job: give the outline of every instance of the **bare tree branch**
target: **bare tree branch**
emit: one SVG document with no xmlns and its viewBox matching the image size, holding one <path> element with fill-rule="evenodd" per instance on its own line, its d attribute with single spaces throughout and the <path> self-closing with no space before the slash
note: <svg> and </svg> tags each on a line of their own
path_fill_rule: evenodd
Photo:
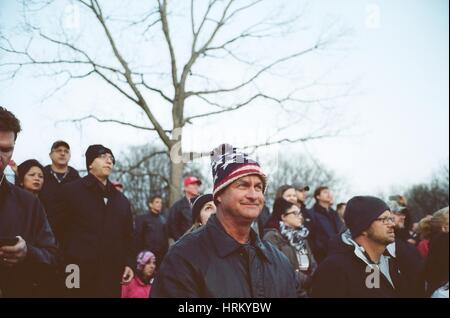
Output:
<svg viewBox="0 0 450 318">
<path fill-rule="evenodd" d="M 68 122 L 77 123 L 82 122 L 89 119 L 93 119 L 101 123 L 115 123 L 135 128 L 142 130 L 153 131 L 157 131 L 155 130 L 157 129 L 144 126 L 137 125 L 132 123 L 122 121 L 114 119 L 101 119 L 93 115 L 90 115 L 77 119 L 62 120 L 57 122 L 57 123 L 61 123 Z M 165 130 L 166 133 L 171 133 L 171 130 Z"/>
<path fill-rule="evenodd" d="M 176 58 L 172 41 L 170 36 L 169 25 L 167 18 L 167 4 L 166 0 L 163 0 L 163 1 L 162 5 L 160 0 L 158 0 L 160 16 L 161 18 L 163 33 L 168 46 L 171 62 L 171 66 L 172 82 L 175 88 L 176 87 L 178 86 L 178 78 L 177 71 Z"/>
<path fill-rule="evenodd" d="M 321 43 L 317 43 L 317 44 L 305 50 L 290 55 L 279 59 L 262 68 L 251 77 L 247 80 L 240 84 L 231 88 L 227 88 L 214 90 L 204 91 L 195 91 L 197 92 L 191 91 L 185 93 L 186 98 L 195 95 L 204 94 L 213 94 L 233 92 L 242 88 L 253 82 L 255 80 L 262 74 L 279 64 L 306 54 L 315 50 L 316 50 L 323 45 Z"/>
</svg>

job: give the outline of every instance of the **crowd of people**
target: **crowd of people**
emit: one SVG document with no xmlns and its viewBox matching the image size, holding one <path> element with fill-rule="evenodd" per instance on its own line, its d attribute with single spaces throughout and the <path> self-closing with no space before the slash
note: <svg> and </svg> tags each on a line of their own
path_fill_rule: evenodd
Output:
<svg viewBox="0 0 450 318">
<path fill-rule="evenodd" d="M 183 181 L 184 195 L 163 214 L 163 199 L 158 193 L 151 194 L 148 200 L 148 213 L 133 217 L 132 204 L 123 193 L 123 184 L 109 180 L 115 164 L 115 158 L 111 149 L 99 144 L 90 145 L 85 152 L 87 175 L 83 177 L 69 164 L 71 157 L 70 144 L 60 140 L 51 144 L 49 156 L 52 163 L 45 167 L 34 158 L 17 165 L 11 159 L 21 127 L 18 119 L 7 109 L 0 107 L 0 297 L 87 297 L 91 298 L 232 297 L 236 298 L 265 297 L 374 297 L 448 297 L 449 207 L 441 209 L 414 223 L 404 196 L 391 196 L 389 203 L 372 196 L 357 196 L 334 206 L 332 190 L 325 186 L 318 186 L 313 193 L 314 203 L 309 209 L 306 204 L 310 188 L 306 184 L 284 185 L 277 190 L 272 207 L 266 206 L 267 175 L 257 161 L 230 145 L 224 144 L 211 151 L 211 166 L 213 185 L 211 193 L 200 194 L 201 179 L 188 175 Z M 15 173 L 15 186 L 5 178 L 4 170 L 9 165 Z M 74 264 L 79 271 L 67 272 Z"/>
</svg>

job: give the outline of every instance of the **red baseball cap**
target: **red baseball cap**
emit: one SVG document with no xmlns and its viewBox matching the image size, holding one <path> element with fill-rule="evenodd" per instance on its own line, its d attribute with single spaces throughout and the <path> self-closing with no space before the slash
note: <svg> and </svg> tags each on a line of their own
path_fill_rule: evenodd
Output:
<svg viewBox="0 0 450 318">
<path fill-rule="evenodd" d="M 193 176 L 189 176 L 185 178 L 183 182 L 184 186 L 185 187 L 191 184 L 198 183 L 196 184 L 201 185 L 202 183 L 199 179 Z"/>
</svg>

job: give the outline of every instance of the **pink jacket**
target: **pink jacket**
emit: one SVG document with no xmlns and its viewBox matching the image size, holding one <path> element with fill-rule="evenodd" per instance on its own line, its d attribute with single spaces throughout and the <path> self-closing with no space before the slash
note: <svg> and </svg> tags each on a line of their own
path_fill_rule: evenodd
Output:
<svg viewBox="0 0 450 318">
<path fill-rule="evenodd" d="M 122 285 L 121 299 L 122 298 L 149 298 L 150 293 L 152 285 L 147 285 L 142 282 L 139 278 L 135 276 L 130 283 Z"/>
</svg>

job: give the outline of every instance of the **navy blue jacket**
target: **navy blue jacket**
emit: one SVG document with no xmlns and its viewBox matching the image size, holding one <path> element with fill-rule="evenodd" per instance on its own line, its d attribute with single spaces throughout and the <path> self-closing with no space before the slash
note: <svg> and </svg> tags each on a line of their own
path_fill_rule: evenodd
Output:
<svg viewBox="0 0 450 318">
<path fill-rule="evenodd" d="M 216 215 L 212 215 L 204 226 L 184 236 L 176 243 L 171 248 L 163 261 L 152 288 L 151 297 L 160 298 L 172 297 L 177 298 L 247 298 L 270 297 L 274 298 L 283 297 L 296 297 L 297 284 L 293 268 L 286 257 L 271 244 L 265 241 L 261 241 L 255 231 L 251 230 L 250 244 L 240 244 L 225 232 Z"/>
<path fill-rule="evenodd" d="M 56 267 L 57 255 L 57 248 L 56 241 L 48 222 L 43 208 L 38 198 L 27 191 L 15 186 L 4 180 L 0 186 L 0 237 L 10 238 L 20 236 L 24 239 L 27 245 L 27 255 L 25 260 L 12 267 L 7 267 L 0 263 L 0 289 L 3 293 L 3 297 L 46 297 L 48 291 L 44 290 L 48 287 L 43 277 Z"/>
<path fill-rule="evenodd" d="M 317 262 L 319 263 L 327 256 L 329 241 L 337 236 L 345 227 L 338 215 L 337 212 L 332 209 L 327 210 L 318 204 L 317 203 L 308 211 L 307 215 L 312 219 L 312 225 L 310 225 L 311 234 L 310 241 L 312 250 Z"/>
</svg>

